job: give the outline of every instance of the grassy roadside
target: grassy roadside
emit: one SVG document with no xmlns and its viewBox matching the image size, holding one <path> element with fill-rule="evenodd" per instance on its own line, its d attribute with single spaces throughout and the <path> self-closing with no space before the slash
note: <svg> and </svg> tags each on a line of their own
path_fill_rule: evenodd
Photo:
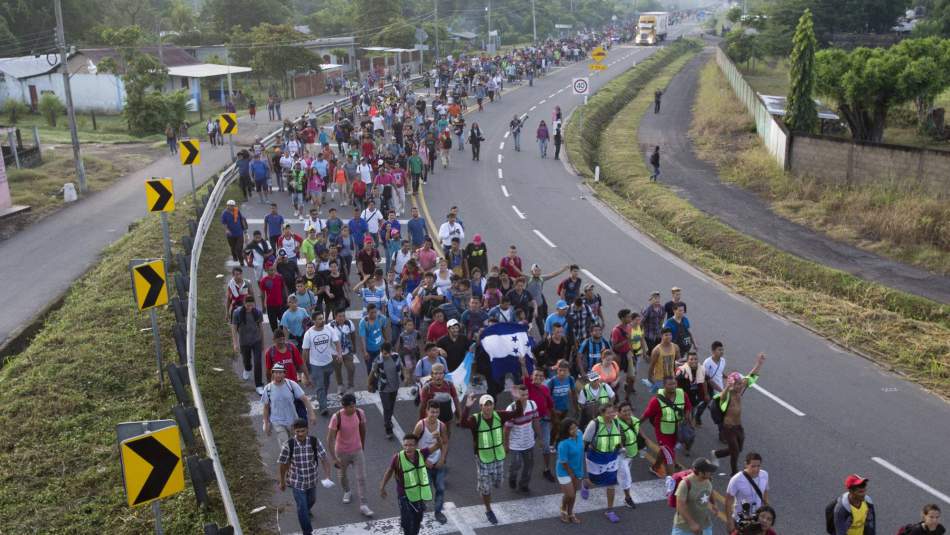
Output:
<svg viewBox="0 0 950 535">
<path fill-rule="evenodd" d="M 93 129 L 93 115 L 89 112 L 76 112 L 77 133 L 82 144 L 97 143 L 107 144 L 126 143 L 165 143 L 164 131 L 140 136 L 130 133 L 126 119 L 120 114 L 95 114 L 95 129 Z M 41 115 L 28 113 L 20 117 L 14 126 L 22 130 L 27 145 L 32 145 L 32 127 L 36 125 L 42 145 L 57 144 L 71 144 L 68 118 L 63 114 L 59 116 L 55 127 L 50 126 Z M 214 117 L 221 109 L 215 107 L 204 112 L 204 120 L 200 120 L 198 112 L 186 112 L 185 120 L 190 124 L 189 133 L 194 137 L 201 137 L 205 131 L 205 121 L 209 117 Z M 9 117 L 5 114 L 0 117 L 0 122 L 7 122 Z"/>
<path fill-rule="evenodd" d="M 149 217 L 135 225 L 128 234 L 104 251 L 101 262 L 74 284 L 65 297 L 64 306 L 50 315 L 26 351 L 8 358 L 0 373 L 0 471 L 0 527 L 8 533 L 141 534 L 153 531 L 150 507 L 131 509 L 126 506 L 114 426 L 124 421 L 170 418 L 175 395 L 158 391 L 154 352 L 147 314 L 134 311 L 127 264 L 132 258 L 157 257 L 162 249 L 159 217 Z M 214 234 L 204 250 L 201 270 L 196 354 L 200 363 L 198 373 L 217 442 L 231 487 L 249 534 L 263 531 L 246 512 L 259 505 L 258 496 L 266 481 L 257 458 L 259 454 L 246 418 L 247 407 L 234 374 L 213 371 L 213 367 L 230 370 L 230 353 L 219 351 L 228 336 L 222 327 L 220 274 L 227 248 Z M 170 534 L 197 534 L 206 520 L 226 524 L 219 505 L 204 513 L 198 510 L 188 477 L 185 492 L 162 501 L 164 530 Z M 173 312 L 166 308 L 159 312 L 165 362 L 178 360 L 172 338 Z M 172 237 L 185 234 L 185 217 L 192 211 L 184 198 L 172 218 Z M 212 483 L 212 504 L 220 503 Z"/>
<path fill-rule="evenodd" d="M 827 187 L 812 179 L 784 173 L 769 155 L 754 131 L 754 124 L 712 59 L 702 70 L 693 115 L 691 134 L 699 156 L 716 165 L 723 179 L 755 191 L 771 201 L 773 209 L 784 217 L 865 249 L 939 273 L 950 273 L 950 204 L 934 198 L 928 191 L 910 190 L 899 185 L 853 188 Z"/>
<path fill-rule="evenodd" d="M 585 131 L 599 131 L 592 156 L 601 166 L 601 183 L 589 182 L 598 196 L 647 234 L 684 259 L 769 310 L 784 315 L 848 347 L 857 348 L 886 367 L 903 372 L 917 382 L 945 396 L 950 395 L 950 308 L 877 285 L 793 256 L 740 233 L 698 210 L 663 186 L 651 183 L 638 144 L 628 140 L 636 140 L 639 123 L 651 102 L 654 89 L 664 87 L 695 51 L 687 51 L 687 55 L 661 66 L 659 62 L 639 64 L 628 78 L 648 80 L 632 98 L 616 102 L 621 81 L 613 82 L 592 98 L 584 113 Z M 576 142 L 567 144 L 569 156 L 585 179 L 593 178 L 585 144 Z M 567 128 L 567 139 L 580 140 L 579 113 L 574 113 Z M 603 145 L 611 150 L 600 150 L 599 138 L 617 140 Z M 588 123 L 591 117 L 605 117 L 602 122 Z"/>
</svg>

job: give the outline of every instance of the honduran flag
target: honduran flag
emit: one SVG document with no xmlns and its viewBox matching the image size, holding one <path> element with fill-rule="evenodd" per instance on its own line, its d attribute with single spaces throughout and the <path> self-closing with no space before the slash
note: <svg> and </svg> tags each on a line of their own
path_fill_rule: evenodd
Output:
<svg viewBox="0 0 950 535">
<path fill-rule="evenodd" d="M 484 329 L 481 336 L 480 343 L 490 359 L 493 379 L 497 382 L 502 381 L 506 373 L 511 373 L 516 377 L 520 375 L 520 366 L 519 357 L 526 357 L 526 366 L 529 373 L 533 371 L 533 357 L 531 351 L 532 341 L 527 332 L 529 326 L 506 322 L 492 325 Z"/>
<path fill-rule="evenodd" d="M 586 451 L 586 463 L 588 476 L 592 483 L 597 486 L 611 486 L 617 484 L 617 473 L 619 465 L 618 456 L 618 452 L 598 452 L 591 448 Z"/>
</svg>

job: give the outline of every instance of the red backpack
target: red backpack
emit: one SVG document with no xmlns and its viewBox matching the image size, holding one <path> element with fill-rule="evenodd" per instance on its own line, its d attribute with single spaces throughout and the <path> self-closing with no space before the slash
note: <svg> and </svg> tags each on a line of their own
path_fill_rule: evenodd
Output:
<svg viewBox="0 0 950 535">
<path fill-rule="evenodd" d="M 676 493 L 679 483 L 694 473 L 692 469 L 688 469 L 675 473 L 671 476 L 672 484 L 672 488 L 670 488 L 671 481 L 667 481 L 667 501 L 669 506 L 675 509 L 676 507 Z M 689 490 L 691 486 L 690 481 L 686 479 L 687 490 Z"/>
</svg>

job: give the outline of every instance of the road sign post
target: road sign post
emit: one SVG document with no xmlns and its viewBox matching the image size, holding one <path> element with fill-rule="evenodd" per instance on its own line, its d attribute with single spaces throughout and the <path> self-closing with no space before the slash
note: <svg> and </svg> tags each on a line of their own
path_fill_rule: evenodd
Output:
<svg viewBox="0 0 950 535">
<path fill-rule="evenodd" d="M 172 258 L 171 253 L 171 245 L 167 213 L 174 210 L 175 206 L 174 197 L 174 187 L 172 179 L 168 178 L 153 178 L 146 181 L 146 196 L 147 208 L 149 212 L 161 212 L 161 218 L 164 241 L 165 259 L 170 262 Z"/>
<path fill-rule="evenodd" d="M 182 165 L 188 166 L 190 172 L 191 186 L 191 191 L 192 199 L 196 216 L 196 220 L 200 219 L 200 213 L 197 200 L 193 166 L 200 164 L 200 142 L 196 139 L 188 139 L 179 142 L 179 153 Z"/>
<path fill-rule="evenodd" d="M 159 375 L 160 388 L 164 390 L 164 382 L 162 350 L 156 308 L 168 303 L 167 274 L 165 270 L 165 264 L 162 259 L 152 260 L 131 260 L 130 265 L 134 297 L 139 310 L 150 310 L 152 331 L 156 353 L 156 359 Z"/>
<path fill-rule="evenodd" d="M 233 134 L 238 133 L 237 113 L 225 113 L 220 115 L 219 120 L 219 124 L 222 134 L 228 134 L 229 141 L 230 155 L 233 162 L 234 159 Z"/>
<path fill-rule="evenodd" d="M 184 470 L 181 451 L 179 430 L 174 420 L 160 420 L 156 421 L 130 422 L 117 424 L 117 430 L 123 479 L 129 507 L 133 507 L 150 503 L 155 519 L 155 535 L 162 535 L 163 531 L 161 518 L 160 499 L 179 493 L 184 489 Z"/>
</svg>

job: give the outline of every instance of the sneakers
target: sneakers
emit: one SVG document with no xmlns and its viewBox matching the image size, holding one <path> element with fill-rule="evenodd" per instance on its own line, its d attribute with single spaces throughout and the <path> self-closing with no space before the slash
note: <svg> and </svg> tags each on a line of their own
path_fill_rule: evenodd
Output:
<svg viewBox="0 0 950 535">
<path fill-rule="evenodd" d="M 550 470 L 545 470 L 543 473 L 543 477 L 547 480 L 551 482 L 555 482 L 557 480 L 556 479 Z"/>
<path fill-rule="evenodd" d="M 441 511 L 435 511 L 434 514 L 434 518 L 441 524 L 446 524 L 447 522 L 447 518 L 443 512 Z"/>
<path fill-rule="evenodd" d="M 249 380 L 250 376 L 250 371 L 248 370 L 243 370 L 242 375 L 242 379 L 245 381 Z"/>
<path fill-rule="evenodd" d="M 711 451 L 709 459 L 708 459 L 711 464 L 717 467 L 720 465 L 719 460 L 716 454 L 716 450 L 715 449 L 711 450 Z"/>
<path fill-rule="evenodd" d="M 342 501 L 345 505 L 351 503 L 352 495 L 353 494 L 349 491 L 345 491 L 343 494 Z"/>
<path fill-rule="evenodd" d="M 625 496 L 624 501 L 627 507 L 634 509 L 636 508 L 636 505 L 631 496 Z"/>
<path fill-rule="evenodd" d="M 361 506 L 360 504 L 360 510 L 363 515 L 367 517 L 371 517 L 375 514 L 374 513 L 366 504 L 362 504 Z"/>
<path fill-rule="evenodd" d="M 496 525 L 498 524 L 498 520 L 496 516 L 493 511 L 489 510 L 490 511 L 486 511 L 486 516 L 488 520 L 492 525 Z"/>
<path fill-rule="evenodd" d="M 512 479 L 509 479 L 508 484 L 509 488 L 513 490 L 517 488 L 517 484 L 516 480 Z"/>
<path fill-rule="evenodd" d="M 259 386 L 255 388 L 258 395 L 263 395 L 264 391 L 264 390 L 262 386 Z"/>
</svg>

